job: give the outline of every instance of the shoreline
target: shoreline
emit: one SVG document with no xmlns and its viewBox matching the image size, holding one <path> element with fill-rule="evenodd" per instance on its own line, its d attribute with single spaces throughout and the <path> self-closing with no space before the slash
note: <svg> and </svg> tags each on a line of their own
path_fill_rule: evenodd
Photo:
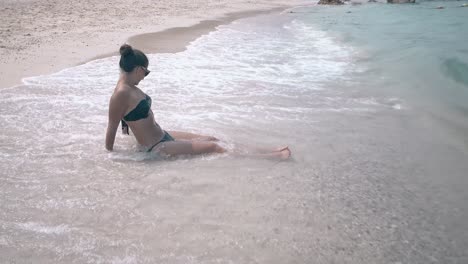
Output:
<svg viewBox="0 0 468 264">
<path fill-rule="evenodd" d="M 185 50 L 189 43 L 201 36 L 215 30 L 217 26 L 230 23 L 238 19 L 282 11 L 299 6 L 313 3 L 307 3 L 303 1 L 294 1 L 290 2 L 279 0 L 266 5 L 234 7 L 235 10 L 222 9 L 214 10 L 208 17 L 200 7 L 193 12 L 197 14 L 197 19 L 189 15 L 172 17 L 167 17 L 165 22 L 150 25 L 131 32 L 118 30 L 111 32 L 101 32 L 107 29 L 97 27 L 87 31 L 77 24 L 71 32 L 62 31 L 64 36 L 60 36 L 55 40 L 49 40 L 53 35 L 57 36 L 56 31 L 51 32 L 48 27 L 44 32 L 35 32 L 44 34 L 43 38 L 35 36 L 35 33 L 24 29 L 19 34 L 24 37 L 35 39 L 36 43 L 22 42 L 16 43 L 21 37 L 14 38 L 11 44 L 0 41 L 0 89 L 15 87 L 23 84 L 22 79 L 26 77 L 48 74 L 67 68 L 83 64 L 93 60 L 117 55 L 120 44 L 127 43 L 147 53 L 175 53 Z M 133 24 L 144 24 L 147 19 L 143 18 L 139 21 L 132 21 Z M 0 0 L 0 9 L 2 9 L 3 0 Z M 85 40 L 83 36 L 89 36 Z"/>
<path fill-rule="evenodd" d="M 284 11 L 294 7 L 283 7 L 266 10 L 255 10 L 227 13 L 221 17 L 207 20 L 203 20 L 193 25 L 173 27 L 159 31 L 134 35 L 128 38 L 125 43 L 143 51 L 145 53 L 175 53 L 185 51 L 188 45 L 200 37 L 214 31 L 219 25 L 226 25 L 236 20 L 261 15 Z M 77 64 L 78 65 L 86 63 L 93 60 L 100 59 L 112 56 L 119 56 L 118 50 L 113 52 L 98 55 L 90 59 Z"/>
</svg>

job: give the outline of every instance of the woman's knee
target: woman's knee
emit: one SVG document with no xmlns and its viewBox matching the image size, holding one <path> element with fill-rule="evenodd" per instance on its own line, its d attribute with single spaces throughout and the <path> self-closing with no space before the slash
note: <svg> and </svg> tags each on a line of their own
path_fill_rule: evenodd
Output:
<svg viewBox="0 0 468 264">
<path fill-rule="evenodd" d="M 220 146 L 216 143 L 214 143 L 216 146 L 216 152 L 219 153 L 223 153 L 227 151 L 226 149 Z"/>
</svg>

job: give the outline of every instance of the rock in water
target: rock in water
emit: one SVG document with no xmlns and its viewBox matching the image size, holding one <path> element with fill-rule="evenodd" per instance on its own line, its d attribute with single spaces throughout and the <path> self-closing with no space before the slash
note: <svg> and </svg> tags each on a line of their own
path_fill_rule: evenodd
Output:
<svg viewBox="0 0 468 264">
<path fill-rule="evenodd" d="M 344 3 L 343 1 L 339 0 L 320 0 L 318 3 L 318 4 L 323 5 L 343 5 Z"/>
<path fill-rule="evenodd" d="M 415 3 L 415 0 L 387 0 L 387 3 L 393 3 L 397 4 L 406 3 Z"/>
</svg>

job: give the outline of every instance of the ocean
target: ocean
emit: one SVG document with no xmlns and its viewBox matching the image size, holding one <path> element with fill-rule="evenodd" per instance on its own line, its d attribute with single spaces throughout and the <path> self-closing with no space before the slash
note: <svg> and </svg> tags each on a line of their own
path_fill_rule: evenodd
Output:
<svg viewBox="0 0 468 264">
<path fill-rule="evenodd" d="M 256 148 L 272 148 L 289 145 L 293 159 L 283 162 L 226 154 L 161 160 L 157 155 L 141 152 L 134 138 L 118 133 L 114 152 L 107 152 L 104 147 L 108 102 L 119 76 L 118 57 L 99 59 L 49 75 L 24 78 L 24 85 L 0 90 L 0 194 L 0 263 L 260 263 L 468 263 L 468 75 L 468 8 L 461 8 L 463 1 L 430 2 L 407 5 L 370 4 L 337 6 L 310 6 L 237 20 L 195 40 L 179 53 L 148 54 L 152 73 L 138 86 L 153 98 L 152 109 L 159 124 L 166 130 L 177 130 L 217 136 L 228 150 L 247 154 Z"/>
</svg>

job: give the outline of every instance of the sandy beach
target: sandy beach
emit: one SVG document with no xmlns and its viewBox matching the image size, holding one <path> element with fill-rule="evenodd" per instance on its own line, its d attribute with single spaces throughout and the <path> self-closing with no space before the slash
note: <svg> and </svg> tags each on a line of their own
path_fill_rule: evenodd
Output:
<svg viewBox="0 0 468 264">
<path fill-rule="evenodd" d="M 208 32 L 218 25 L 238 18 L 279 9 L 283 9 L 305 3 L 299 0 L 290 1 L 284 0 L 260 1 L 238 0 L 234 1 L 220 0 L 198 1 L 177 0 L 167 1 L 100 1 L 94 0 L 72 1 L 44 0 L 0 0 L 0 89 L 20 84 L 22 78 L 50 73 L 97 58 L 115 54 L 121 44 L 127 41 L 147 52 L 173 52 L 181 50 L 188 43 L 200 35 Z M 163 31 L 162 35 L 150 34 Z"/>
</svg>

